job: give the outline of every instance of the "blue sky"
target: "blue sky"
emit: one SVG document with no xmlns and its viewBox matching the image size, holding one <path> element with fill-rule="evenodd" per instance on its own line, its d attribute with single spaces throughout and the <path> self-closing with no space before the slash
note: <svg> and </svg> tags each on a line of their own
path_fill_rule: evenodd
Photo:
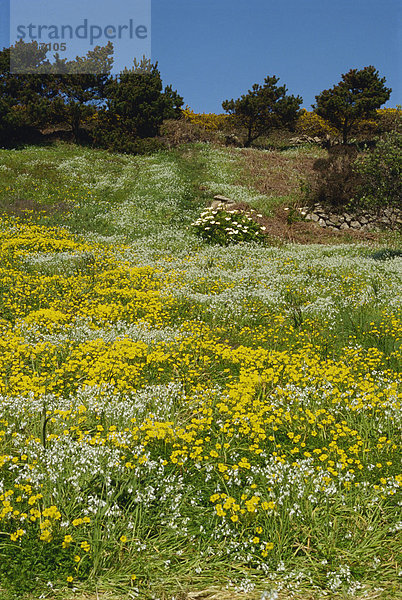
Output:
<svg viewBox="0 0 402 600">
<path fill-rule="evenodd" d="M 387 106 L 402 104 L 402 3 L 397 0 L 152 0 L 152 59 L 158 62 L 164 82 L 170 84 L 180 92 L 186 103 L 198 112 L 221 112 L 222 100 L 238 97 L 256 83 L 262 83 L 266 75 L 275 75 L 288 87 L 289 92 L 303 97 L 305 107 L 309 109 L 319 91 L 334 85 L 349 68 L 362 68 L 372 63 L 387 80 L 387 84 L 393 91 Z M 8 45 L 8 27 L 7 0 L 0 0 L 0 46 Z M 109 2 L 98 0 L 99 15 L 110 6 Z M 127 12 L 130 13 L 130 3 L 126 2 Z"/>
</svg>

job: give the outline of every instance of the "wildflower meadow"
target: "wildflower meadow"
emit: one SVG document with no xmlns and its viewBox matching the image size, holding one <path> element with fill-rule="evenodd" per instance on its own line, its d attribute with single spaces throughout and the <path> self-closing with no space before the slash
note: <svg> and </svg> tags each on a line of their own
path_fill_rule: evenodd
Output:
<svg viewBox="0 0 402 600">
<path fill-rule="evenodd" d="M 207 197 L 220 192 L 260 208 L 265 197 L 235 179 L 242 160 L 241 153 L 199 144 L 185 150 L 162 151 L 149 156 L 127 156 L 62 145 L 1 151 L 0 348 L 0 597 L 70 598 L 79 592 L 108 594 L 122 598 L 385 598 L 399 598 L 401 509 L 400 435 L 401 295 L 402 258 L 375 259 L 373 244 L 355 242 L 332 245 L 260 244 L 256 234 L 231 244 L 211 244 L 192 224 L 201 225 Z M 26 210 L 8 210 L 26 203 Z"/>
</svg>

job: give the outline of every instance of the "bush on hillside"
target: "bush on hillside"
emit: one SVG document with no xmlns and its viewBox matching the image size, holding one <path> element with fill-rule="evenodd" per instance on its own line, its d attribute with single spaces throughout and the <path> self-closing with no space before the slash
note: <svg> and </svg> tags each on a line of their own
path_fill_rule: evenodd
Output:
<svg viewBox="0 0 402 600">
<path fill-rule="evenodd" d="M 311 202 L 318 202 L 330 208 L 341 210 L 350 207 L 377 210 L 386 207 L 400 207 L 402 200 L 402 134 L 394 131 L 385 135 L 376 145 L 373 149 L 360 152 L 356 146 L 346 146 L 340 145 L 330 148 L 328 158 L 319 159 L 313 164 L 314 173 L 307 186 L 307 200 Z"/>
<path fill-rule="evenodd" d="M 314 112 L 303 109 L 296 123 L 296 130 L 297 134 L 313 137 L 319 137 L 323 138 L 327 136 L 334 137 L 338 137 L 341 133 L 327 121 L 315 113 Z"/>
<path fill-rule="evenodd" d="M 210 113 L 195 113 L 189 106 L 185 106 L 187 107 L 182 111 L 184 119 L 189 122 L 198 126 L 207 131 L 227 131 L 230 127 L 232 120 L 231 115 L 220 114 Z"/>
<path fill-rule="evenodd" d="M 195 228 L 196 233 L 207 242 L 215 244 L 225 245 L 242 242 L 263 242 L 265 237 L 265 227 L 261 226 L 248 215 L 237 210 L 228 211 L 223 209 L 214 209 L 210 207 L 205 210 L 196 221 L 192 224 Z"/>
<path fill-rule="evenodd" d="M 183 119 L 175 120 L 169 119 L 164 121 L 160 129 L 160 134 L 163 141 L 169 148 L 180 146 L 187 143 L 202 142 L 219 142 L 220 132 L 212 131 L 208 131 L 199 125 L 182 118 Z"/>
<path fill-rule="evenodd" d="M 378 132 L 382 134 L 386 133 L 397 132 L 402 133 L 402 106 L 398 104 L 396 108 L 390 108 L 378 109 L 376 112 L 377 115 L 376 120 L 378 128 Z"/>
<path fill-rule="evenodd" d="M 395 108 L 390 108 L 378 109 L 373 113 L 371 118 L 363 118 L 356 121 L 351 128 L 352 135 L 358 139 L 371 140 L 375 140 L 378 136 L 396 131 L 402 133 L 402 107 L 397 107 Z"/>
<path fill-rule="evenodd" d="M 354 168 L 354 164 L 358 155 L 358 149 L 354 146 L 348 146 L 338 145 L 330 148 L 328 158 L 321 158 L 315 161 L 313 167 L 314 173 L 307 186 L 307 200 L 311 202 L 318 202 L 334 210 L 341 210 L 347 206 L 357 195 L 362 182 L 362 177 Z"/>
<path fill-rule="evenodd" d="M 158 136 L 139 138 L 135 131 L 120 124 L 118 119 L 105 113 L 101 113 L 98 117 L 93 133 L 93 137 L 94 145 L 104 148 L 113 152 L 128 154 L 146 154 L 154 152 L 161 149 L 166 146 Z"/>
<path fill-rule="evenodd" d="M 375 209 L 386 206 L 393 206 L 400 207 L 402 202 L 402 133 L 393 132 L 388 134 L 381 140 L 378 143 L 374 150 L 358 158 L 354 165 L 354 172 L 362 178 L 358 193 L 358 200 L 359 204 L 366 207 Z"/>
<path fill-rule="evenodd" d="M 384 248 L 377 251 L 370 255 L 370 258 L 377 261 L 382 261 L 393 260 L 391 259 L 402 257 L 402 250 L 400 250 L 389 248 Z"/>
</svg>

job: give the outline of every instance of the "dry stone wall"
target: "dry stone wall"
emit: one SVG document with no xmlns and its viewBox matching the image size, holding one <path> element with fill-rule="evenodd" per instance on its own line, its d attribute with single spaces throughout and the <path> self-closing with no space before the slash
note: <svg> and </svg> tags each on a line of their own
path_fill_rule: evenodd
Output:
<svg viewBox="0 0 402 600">
<path fill-rule="evenodd" d="M 341 231 L 350 229 L 355 230 L 369 230 L 392 229 L 394 230 L 402 228 L 402 210 L 397 208 L 386 208 L 378 212 L 362 211 L 358 213 L 352 212 L 335 213 L 327 210 L 319 203 L 315 203 L 312 207 L 303 207 L 298 209 L 306 220 L 315 222 L 322 227 L 328 229 Z"/>
</svg>

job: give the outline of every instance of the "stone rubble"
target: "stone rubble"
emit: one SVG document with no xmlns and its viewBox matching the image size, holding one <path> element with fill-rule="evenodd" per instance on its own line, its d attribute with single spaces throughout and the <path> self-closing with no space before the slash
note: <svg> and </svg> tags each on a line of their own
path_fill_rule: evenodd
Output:
<svg viewBox="0 0 402 600">
<path fill-rule="evenodd" d="M 336 213 L 327 211 L 320 203 L 316 203 L 312 206 L 307 206 L 297 209 L 306 221 L 312 221 L 324 228 L 341 231 L 352 230 L 374 231 L 388 228 L 394 230 L 402 229 L 402 209 L 388 207 L 377 212 L 363 211 L 359 213 L 343 212 L 345 213 Z M 221 195 L 215 195 L 211 205 L 211 209 L 219 209 L 230 210 L 237 204 L 234 200 Z"/>
<path fill-rule="evenodd" d="M 236 204 L 236 202 L 232 199 L 219 195 L 215 195 L 212 203 L 211 206 L 213 209 L 227 209 Z"/>
<path fill-rule="evenodd" d="M 402 228 L 402 210 L 396 207 L 383 209 L 377 212 L 365 210 L 359 213 L 353 213 L 349 212 L 341 213 L 334 213 L 327 210 L 319 203 L 316 203 L 312 206 L 306 206 L 298 209 L 302 216 L 308 221 L 312 221 L 318 223 L 321 227 L 336 230 L 345 230 L 349 229 L 356 230 L 376 230 L 388 228 L 395 230 Z"/>
</svg>

